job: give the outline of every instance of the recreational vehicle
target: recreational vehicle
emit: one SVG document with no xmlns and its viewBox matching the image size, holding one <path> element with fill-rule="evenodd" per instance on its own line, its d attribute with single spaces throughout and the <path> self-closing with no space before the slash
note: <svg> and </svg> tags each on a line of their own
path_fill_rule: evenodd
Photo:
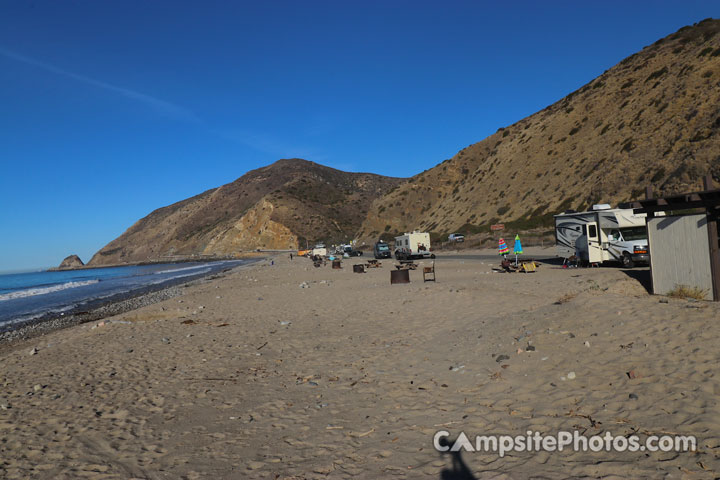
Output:
<svg viewBox="0 0 720 480">
<path fill-rule="evenodd" d="M 649 256 L 646 223 L 646 216 L 643 214 L 635 215 L 633 209 L 613 209 L 607 204 L 593 206 L 591 211 L 583 212 L 571 212 L 555 215 L 555 231 L 557 255 L 566 259 L 575 256 L 583 263 L 597 264 L 609 261 L 619 261 L 625 267 L 632 267 L 637 263 L 649 263 Z"/>
<path fill-rule="evenodd" d="M 426 232 L 412 232 L 396 237 L 395 238 L 395 257 L 399 260 L 406 260 L 418 258 L 435 258 L 435 255 L 430 252 L 430 235 Z"/>
<path fill-rule="evenodd" d="M 312 250 L 311 255 L 314 256 L 326 256 L 327 254 L 327 250 L 325 245 L 321 243 L 317 243 Z"/>
</svg>

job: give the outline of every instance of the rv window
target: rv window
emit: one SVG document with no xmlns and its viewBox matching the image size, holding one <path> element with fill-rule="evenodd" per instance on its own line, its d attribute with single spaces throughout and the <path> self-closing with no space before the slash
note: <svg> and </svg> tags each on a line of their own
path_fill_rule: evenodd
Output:
<svg viewBox="0 0 720 480">
<path fill-rule="evenodd" d="M 645 227 L 630 227 L 621 229 L 622 234 L 624 239 L 627 241 L 646 240 L 647 238 L 647 232 Z"/>
<path fill-rule="evenodd" d="M 588 226 L 589 230 L 588 237 L 591 238 L 596 238 L 597 236 L 597 229 L 596 225 L 593 224 Z"/>
</svg>

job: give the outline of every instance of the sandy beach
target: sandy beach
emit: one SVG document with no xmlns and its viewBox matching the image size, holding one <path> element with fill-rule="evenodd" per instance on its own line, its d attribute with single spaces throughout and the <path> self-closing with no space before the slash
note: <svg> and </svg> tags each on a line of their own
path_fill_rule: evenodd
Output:
<svg viewBox="0 0 720 480">
<path fill-rule="evenodd" d="M 0 478 L 187 479 L 212 478 L 288 479 L 323 478 L 513 478 L 717 478 L 720 473 L 719 305 L 649 295 L 639 280 L 641 268 L 628 273 L 618 268 L 568 269 L 545 263 L 533 274 L 492 273 L 499 262 L 446 255 L 436 260 L 437 282 L 423 283 L 421 269 L 410 272 L 411 284 L 389 285 L 393 259 L 362 274 L 353 274 L 351 265 L 368 259 L 344 259 L 342 269 L 314 268 L 309 260 L 281 255 L 233 271 L 223 277 L 183 288 L 179 296 L 115 316 L 0 346 Z M 522 435 L 529 430 L 553 435 L 560 431 L 577 431 L 584 435 L 694 435 L 698 438 L 697 452 L 509 452 L 502 458 L 491 452 L 440 453 L 433 446 L 433 435 L 443 429 L 451 435 Z M 553 250 L 529 249 L 531 254 L 553 255 Z"/>
</svg>

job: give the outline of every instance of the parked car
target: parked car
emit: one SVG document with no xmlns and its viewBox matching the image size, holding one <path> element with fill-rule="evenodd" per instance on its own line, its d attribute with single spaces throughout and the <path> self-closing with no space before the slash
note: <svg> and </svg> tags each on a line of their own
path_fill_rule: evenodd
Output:
<svg viewBox="0 0 720 480">
<path fill-rule="evenodd" d="M 459 233 L 454 233 L 449 235 L 448 239 L 450 242 L 454 242 L 459 243 L 464 242 L 464 235 Z"/>
<path fill-rule="evenodd" d="M 362 251 L 353 249 L 352 246 L 347 245 L 349 246 L 345 246 L 344 250 L 344 254 L 345 254 L 351 257 L 362 256 L 363 252 Z"/>
</svg>

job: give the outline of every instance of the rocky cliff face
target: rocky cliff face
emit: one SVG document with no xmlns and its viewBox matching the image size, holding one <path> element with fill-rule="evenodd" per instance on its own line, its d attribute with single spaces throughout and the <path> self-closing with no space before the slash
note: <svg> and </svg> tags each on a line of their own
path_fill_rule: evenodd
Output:
<svg viewBox="0 0 720 480">
<path fill-rule="evenodd" d="M 700 189 L 699 179 L 709 172 L 720 181 L 720 21 L 708 19 L 690 27 L 686 27 L 627 58 L 586 85 L 545 109 L 512 125 L 500 129 L 493 135 L 460 151 L 452 158 L 416 176 L 387 195 L 375 201 L 358 235 L 371 242 L 380 235 L 417 228 L 439 233 L 484 231 L 493 223 L 504 222 L 517 229 L 552 224 L 552 214 L 571 208 L 579 210 L 600 202 L 613 204 L 642 196 L 646 184 L 663 194 Z"/>
<path fill-rule="evenodd" d="M 366 215 L 371 202 L 405 180 L 364 173 L 347 173 L 300 159 L 279 160 L 270 166 L 249 172 L 233 182 L 172 205 L 155 210 L 95 254 L 89 264 L 93 266 L 168 260 L 196 255 L 232 255 L 257 248 L 270 249 L 298 248 L 298 243 L 321 241 L 347 241 L 353 237 Z"/>
<path fill-rule="evenodd" d="M 86 266 L 82 261 L 79 256 L 75 255 L 70 255 L 63 260 L 57 268 L 50 269 L 54 271 L 61 270 L 68 270 L 80 268 Z"/>
</svg>

